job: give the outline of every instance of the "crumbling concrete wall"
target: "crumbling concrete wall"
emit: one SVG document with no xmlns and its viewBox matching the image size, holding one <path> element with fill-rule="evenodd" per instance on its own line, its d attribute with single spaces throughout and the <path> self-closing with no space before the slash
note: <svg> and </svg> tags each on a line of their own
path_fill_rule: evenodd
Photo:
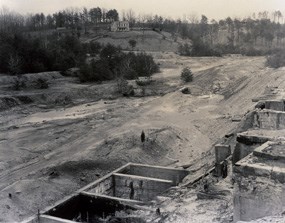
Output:
<svg viewBox="0 0 285 223">
<path fill-rule="evenodd" d="M 171 181 L 176 185 L 178 185 L 183 179 L 183 178 L 189 174 L 189 171 L 180 169 L 178 169 L 163 167 L 151 166 L 147 165 L 131 164 L 129 167 L 124 169 L 121 173 L 126 174 L 139 176 L 146 177 L 162 179 Z"/>
<path fill-rule="evenodd" d="M 114 196 L 126 199 L 129 199 L 141 201 L 148 201 L 153 199 L 154 197 L 163 192 L 169 188 L 174 185 L 172 181 L 143 177 L 129 175 L 121 174 L 113 174 L 114 179 L 115 189 Z"/>
<path fill-rule="evenodd" d="M 232 160 L 233 164 L 237 162 L 245 157 L 254 151 L 254 149 L 258 147 L 259 146 L 261 145 L 259 144 L 247 145 L 242 143 L 238 143 L 238 141 L 235 146 L 234 152 L 233 153 Z"/>
<path fill-rule="evenodd" d="M 55 217 L 43 215 L 44 216 L 40 216 L 39 221 L 39 223 L 75 223 L 75 221 L 72 221 L 64 219 L 60 219 Z"/>
<path fill-rule="evenodd" d="M 106 178 L 103 178 L 96 184 L 88 189 L 88 193 L 89 192 L 97 194 L 102 194 L 110 196 L 113 196 L 114 192 L 114 183 L 113 178 L 114 177 L 110 176 Z"/>
<path fill-rule="evenodd" d="M 285 112 L 268 110 L 260 110 L 262 111 L 258 111 L 255 115 L 256 115 L 256 120 L 258 124 L 258 127 L 262 129 L 285 129 Z"/>
<path fill-rule="evenodd" d="M 251 164 L 252 160 L 248 164 L 244 165 L 238 165 L 234 166 L 234 178 L 235 182 L 234 197 L 234 220 L 235 222 L 240 220 L 245 221 L 253 220 L 259 218 L 267 216 L 276 215 L 281 213 L 285 211 L 285 173 L 284 169 L 278 167 L 263 165 L 259 165 Z"/>
<path fill-rule="evenodd" d="M 55 217 L 44 215 L 42 215 L 36 218 L 33 218 L 33 219 L 22 222 L 23 223 L 75 223 L 74 221 L 66 220 L 67 219 L 62 219 Z"/>
<path fill-rule="evenodd" d="M 283 212 L 285 207 L 285 188 L 283 184 L 279 183 L 273 181 L 268 178 L 262 177 L 257 177 L 251 176 L 246 178 L 242 177 L 235 177 L 236 183 L 234 191 L 234 220 L 235 222 L 240 220 L 244 221 L 248 221 L 267 216 L 277 215 Z"/>
<path fill-rule="evenodd" d="M 265 109 L 268 109 L 278 111 L 283 111 L 285 110 L 284 107 L 284 101 L 282 100 L 269 100 L 265 101 Z"/>
</svg>

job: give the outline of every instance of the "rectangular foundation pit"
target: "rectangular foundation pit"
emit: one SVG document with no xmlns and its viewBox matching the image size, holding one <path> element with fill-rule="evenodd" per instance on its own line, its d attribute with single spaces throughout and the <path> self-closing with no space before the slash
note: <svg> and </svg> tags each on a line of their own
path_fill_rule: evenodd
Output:
<svg viewBox="0 0 285 223">
<path fill-rule="evenodd" d="M 103 196 L 98 196 L 86 193 L 81 193 L 77 195 L 54 207 L 40 216 L 40 222 L 60 222 L 64 223 L 73 222 L 94 222 L 98 223 L 102 222 L 106 222 L 106 218 L 114 217 L 116 212 L 121 211 L 127 212 L 127 210 L 134 210 L 134 208 L 124 204 L 119 200 L 115 200 L 111 198 Z M 136 223 L 145 222 L 137 218 L 131 216 L 128 220 L 125 216 L 125 222 L 132 222 Z"/>
<path fill-rule="evenodd" d="M 54 223 L 61 222 L 65 223 L 72 222 L 106 222 L 106 218 L 111 216 L 117 218 L 116 213 L 121 210 L 124 216 L 118 216 L 122 220 L 118 222 L 131 223 L 141 223 L 145 221 L 138 217 L 134 216 L 129 216 L 127 210 L 132 210 L 137 209 L 137 205 L 140 205 L 155 198 L 158 195 L 164 192 L 168 189 L 179 184 L 185 176 L 189 174 L 189 171 L 179 169 L 164 167 L 146 165 L 129 163 L 80 189 L 74 194 L 42 212 L 39 216 L 36 216 L 24 223 L 35 223 L 50 222 Z"/>
<path fill-rule="evenodd" d="M 140 201 L 144 201 L 145 202 L 153 199 L 157 195 L 165 191 L 171 187 L 178 185 L 182 181 L 185 176 L 189 174 L 189 171 L 179 169 L 146 165 L 131 163 L 117 170 L 86 187 L 82 191 L 90 193 L 118 198 Z"/>
<path fill-rule="evenodd" d="M 155 196 L 163 192 L 174 185 L 173 181 L 154 178 L 144 177 L 117 173 L 113 173 L 112 175 L 90 188 L 84 191 L 86 192 L 94 194 L 107 196 L 116 198 L 120 198 L 132 200 L 143 201 L 147 201 L 151 200 Z"/>
</svg>

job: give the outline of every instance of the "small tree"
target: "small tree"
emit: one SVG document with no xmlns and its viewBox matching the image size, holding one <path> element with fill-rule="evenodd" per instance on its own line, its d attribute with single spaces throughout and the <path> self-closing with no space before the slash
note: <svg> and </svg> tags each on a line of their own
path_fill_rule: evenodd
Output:
<svg viewBox="0 0 285 223">
<path fill-rule="evenodd" d="M 193 74 L 189 67 L 185 67 L 182 71 L 181 74 L 180 79 L 181 77 L 181 80 L 185 82 L 189 82 L 193 81 Z"/>
<path fill-rule="evenodd" d="M 123 78 L 122 79 L 121 77 L 117 79 L 117 84 L 118 92 L 122 94 L 124 96 L 132 96 L 134 95 L 134 91 L 133 86 L 128 84 L 128 81 Z"/>
<path fill-rule="evenodd" d="M 273 68 L 277 68 L 285 66 L 285 52 L 284 50 L 280 50 L 282 51 L 279 51 L 274 54 L 267 57 L 266 65 Z"/>
<path fill-rule="evenodd" d="M 132 49 L 133 51 L 136 46 L 137 42 L 137 41 L 133 39 L 130 39 L 132 40 L 128 40 L 130 41 L 128 42 Z"/>
</svg>

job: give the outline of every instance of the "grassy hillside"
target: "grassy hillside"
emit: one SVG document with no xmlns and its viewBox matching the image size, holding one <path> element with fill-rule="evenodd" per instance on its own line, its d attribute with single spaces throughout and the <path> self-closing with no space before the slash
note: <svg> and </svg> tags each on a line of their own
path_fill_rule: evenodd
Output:
<svg viewBox="0 0 285 223">
<path fill-rule="evenodd" d="M 94 32 L 90 32 L 89 34 L 82 36 L 81 40 L 84 42 L 96 41 L 105 44 L 109 43 L 120 47 L 125 50 L 132 50 L 128 42 L 132 39 L 137 41 L 136 48 L 135 46 L 134 50 L 154 51 L 177 52 L 178 45 L 184 43 L 188 43 L 192 42 L 189 39 L 185 40 L 182 39 L 176 35 L 163 31 L 161 32 L 149 30 L 144 31 L 140 30 L 125 32 L 106 32 L 98 34 Z"/>
</svg>

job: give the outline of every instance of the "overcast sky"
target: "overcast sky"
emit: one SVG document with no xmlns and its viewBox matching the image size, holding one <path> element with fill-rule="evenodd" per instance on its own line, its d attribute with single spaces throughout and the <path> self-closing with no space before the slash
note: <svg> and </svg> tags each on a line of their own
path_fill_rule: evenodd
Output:
<svg viewBox="0 0 285 223">
<path fill-rule="evenodd" d="M 262 11 L 266 10 L 271 12 L 275 10 L 279 10 L 285 15 L 285 0 L 0 0 L 0 6 L 5 6 L 12 10 L 22 13 L 27 13 L 29 12 L 34 13 L 38 12 L 51 13 L 70 7 L 85 7 L 90 8 L 99 6 L 108 9 L 116 8 L 120 14 L 123 9 L 127 10 L 131 8 L 138 14 L 140 13 L 155 14 L 177 18 L 183 18 L 184 15 L 195 14 L 199 15 L 203 14 L 210 18 L 218 19 L 228 17 L 226 16 L 237 17 L 242 17 L 250 15 L 254 12 Z"/>
</svg>

